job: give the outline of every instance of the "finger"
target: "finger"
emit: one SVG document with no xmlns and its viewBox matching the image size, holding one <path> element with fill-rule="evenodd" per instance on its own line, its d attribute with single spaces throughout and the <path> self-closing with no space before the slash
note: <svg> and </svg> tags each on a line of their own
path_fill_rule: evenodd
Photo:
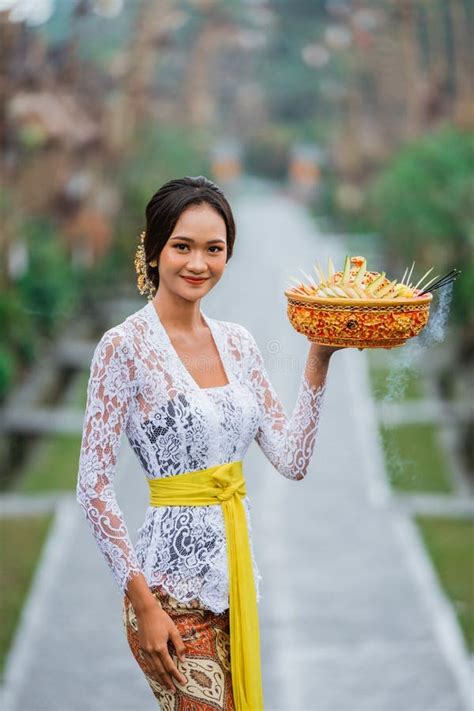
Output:
<svg viewBox="0 0 474 711">
<path fill-rule="evenodd" d="M 181 661 L 184 661 L 186 652 L 186 648 L 184 643 L 177 629 L 170 630 L 170 637 L 176 650 L 176 652 Z"/>
<path fill-rule="evenodd" d="M 181 684 L 185 684 L 187 681 L 186 677 L 179 671 L 169 654 L 168 650 L 162 652 L 161 660 L 166 671 L 171 675 Z"/>
<path fill-rule="evenodd" d="M 177 690 L 173 679 L 167 672 L 164 672 L 164 673 L 161 678 L 164 685 L 174 694 L 175 694 Z"/>
<path fill-rule="evenodd" d="M 156 652 L 147 652 L 152 664 L 155 668 L 160 682 L 174 693 L 176 692 L 175 686 L 169 674 L 167 673 L 160 656 L 160 653 Z"/>
</svg>

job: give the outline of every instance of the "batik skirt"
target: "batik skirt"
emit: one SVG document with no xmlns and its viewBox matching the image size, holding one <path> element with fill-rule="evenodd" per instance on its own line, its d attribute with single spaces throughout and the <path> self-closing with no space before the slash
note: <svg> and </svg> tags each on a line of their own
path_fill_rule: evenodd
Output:
<svg viewBox="0 0 474 711">
<path fill-rule="evenodd" d="M 183 686 L 176 678 L 172 677 L 176 690 L 175 695 L 160 681 L 156 670 L 140 651 L 137 622 L 134 609 L 128 597 L 123 595 L 122 618 L 128 643 L 134 656 L 163 711 L 234 711 L 230 662 L 230 642 L 229 609 L 219 615 L 205 608 L 196 600 L 182 604 L 159 587 L 152 587 L 151 591 L 176 626 L 185 645 L 185 661 L 179 660 L 172 642 L 168 641 L 168 651 L 176 667 L 188 680 Z"/>
</svg>

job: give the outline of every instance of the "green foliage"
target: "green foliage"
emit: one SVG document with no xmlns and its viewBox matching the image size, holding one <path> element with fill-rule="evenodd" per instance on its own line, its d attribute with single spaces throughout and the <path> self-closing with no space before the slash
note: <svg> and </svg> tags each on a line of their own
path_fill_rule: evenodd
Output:
<svg viewBox="0 0 474 711">
<path fill-rule="evenodd" d="M 77 288 L 81 298 L 81 308 L 90 315 L 96 312 L 97 303 L 104 299 L 110 298 L 111 290 L 117 291 L 126 291 L 128 280 L 132 286 L 132 277 L 133 265 L 130 261 L 130 256 L 125 256 L 123 243 L 116 241 L 113 248 L 109 251 L 89 269 L 82 267 L 76 270 Z"/>
<path fill-rule="evenodd" d="M 34 329 L 33 319 L 30 313 L 25 309 L 20 300 L 17 290 L 12 289 L 0 295 L 0 322 L 3 326 L 0 330 L 0 343 L 1 345 L 17 352 L 20 357 L 26 362 L 30 362 L 34 357 L 36 350 L 34 344 L 35 339 L 32 336 Z"/>
<path fill-rule="evenodd" d="M 20 300 L 19 295 L 14 288 L 0 295 L 0 322 L 3 326 L 0 330 L 0 401 L 4 399 L 16 378 L 21 366 L 32 362 L 37 351 L 37 335 L 32 317 L 25 309 Z"/>
<path fill-rule="evenodd" d="M 28 240 L 30 260 L 28 269 L 18 282 L 18 288 L 21 301 L 26 312 L 32 316 L 38 325 L 39 331 L 46 336 L 53 335 L 57 323 L 71 315 L 77 293 L 75 279 L 65 252 L 61 245 L 53 226 L 49 221 L 32 217 L 25 226 L 25 230 Z"/>
<path fill-rule="evenodd" d="M 29 258 L 29 263 L 26 271 L 9 290 L 4 292 L 0 298 L 0 322 L 3 326 L 0 330 L 0 400 L 3 400 L 21 372 L 22 367 L 32 363 L 39 350 L 41 340 L 54 335 L 59 324 L 72 313 L 77 292 L 75 276 L 70 267 L 69 262 L 51 222 L 42 218 L 32 216 L 23 222 L 19 228 L 27 239 Z"/>
<path fill-rule="evenodd" d="M 16 368 L 14 355 L 11 349 L 4 344 L 0 344 L 0 401 L 3 400 L 14 379 Z"/>
<path fill-rule="evenodd" d="M 469 238 L 474 239 L 474 174 L 472 169 L 474 164 L 474 134 L 460 132 L 450 127 L 445 127 L 438 132 L 427 135 L 404 148 L 379 175 L 368 195 L 369 209 L 377 226 L 387 238 L 397 242 L 401 251 L 408 257 L 412 254 L 413 244 L 420 245 L 440 242 L 446 245 L 447 249 L 460 246 Z"/>
<path fill-rule="evenodd" d="M 38 351 L 39 333 L 34 320 L 29 310 L 24 307 L 17 289 L 13 288 L 1 294 L 0 299 L 0 322 L 3 326 L 0 330 L 0 401 L 4 400 L 16 379 L 23 366 L 33 362 Z"/>
<path fill-rule="evenodd" d="M 474 149 L 474 134 L 457 130 L 449 125 L 404 147 L 377 177 L 368 192 L 367 207 L 367 216 L 372 228 L 380 232 L 389 242 L 394 251 L 401 255 L 407 263 L 415 259 L 421 271 L 423 265 L 433 266 L 440 273 L 453 267 L 461 268 L 463 274 L 455 285 L 453 305 L 456 319 L 462 323 L 474 321 L 474 301 L 471 297 L 474 283 L 473 249 L 474 245 Z"/>
</svg>

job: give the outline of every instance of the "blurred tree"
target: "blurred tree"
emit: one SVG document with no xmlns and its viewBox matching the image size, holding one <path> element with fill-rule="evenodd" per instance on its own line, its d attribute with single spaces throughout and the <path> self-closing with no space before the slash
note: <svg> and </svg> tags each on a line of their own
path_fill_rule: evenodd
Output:
<svg viewBox="0 0 474 711">
<path fill-rule="evenodd" d="M 75 277 L 70 265 L 66 252 L 57 236 L 55 227 L 48 219 L 31 217 L 25 225 L 25 232 L 28 240 L 30 258 L 27 270 L 18 281 L 17 287 L 24 310 L 31 315 L 38 327 L 39 332 L 47 337 L 52 336 L 60 322 L 71 317 L 77 296 L 77 286 Z"/>
<path fill-rule="evenodd" d="M 472 297 L 474 286 L 473 252 L 474 248 L 474 179 L 474 133 L 460 131 L 450 126 L 446 126 L 405 146 L 387 165 L 377 177 L 368 192 L 367 217 L 373 228 L 381 233 L 407 263 L 415 259 L 419 267 L 435 265 L 436 273 L 456 266 L 464 272 L 455 285 L 453 305 L 455 318 L 462 324 L 474 324 L 474 301 Z"/>
<path fill-rule="evenodd" d="M 37 342 L 35 329 L 31 317 L 22 307 L 15 290 L 11 289 L 0 295 L 0 322 L 3 326 L 0 330 L 0 401 L 3 399 L 20 372 L 23 365 L 31 363 L 37 350 Z"/>
</svg>

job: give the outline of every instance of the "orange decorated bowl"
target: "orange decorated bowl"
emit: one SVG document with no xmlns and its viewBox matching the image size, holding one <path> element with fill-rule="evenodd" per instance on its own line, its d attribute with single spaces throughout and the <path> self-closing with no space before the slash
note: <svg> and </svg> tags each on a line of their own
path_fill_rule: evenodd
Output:
<svg viewBox="0 0 474 711">
<path fill-rule="evenodd" d="M 387 278 L 386 273 L 368 270 L 366 257 L 346 255 L 343 269 L 337 272 L 329 257 L 326 274 L 318 263 L 314 266 L 318 281 L 301 270 L 306 278 L 307 283 L 295 279 L 296 285 L 284 290 L 288 302 L 287 315 L 293 327 L 315 343 L 335 347 L 356 347 L 360 350 L 367 348 L 391 348 L 401 346 L 421 332 L 428 322 L 430 305 L 434 294 L 427 287 L 438 288 L 449 276 L 428 278 L 433 268 L 429 269 L 413 286 L 411 282 L 414 262 L 410 270 L 406 269 L 401 280 Z"/>
<path fill-rule="evenodd" d="M 309 340 L 322 345 L 349 347 L 356 347 L 360 350 L 367 348 L 391 348 L 404 345 L 408 339 L 418 335 L 428 322 L 430 304 L 433 297 L 431 293 L 416 297 L 391 299 L 375 299 L 322 298 L 314 296 L 295 294 L 293 290 L 289 289 L 284 292 L 288 299 L 287 315 L 295 330 L 307 336 Z"/>
</svg>

